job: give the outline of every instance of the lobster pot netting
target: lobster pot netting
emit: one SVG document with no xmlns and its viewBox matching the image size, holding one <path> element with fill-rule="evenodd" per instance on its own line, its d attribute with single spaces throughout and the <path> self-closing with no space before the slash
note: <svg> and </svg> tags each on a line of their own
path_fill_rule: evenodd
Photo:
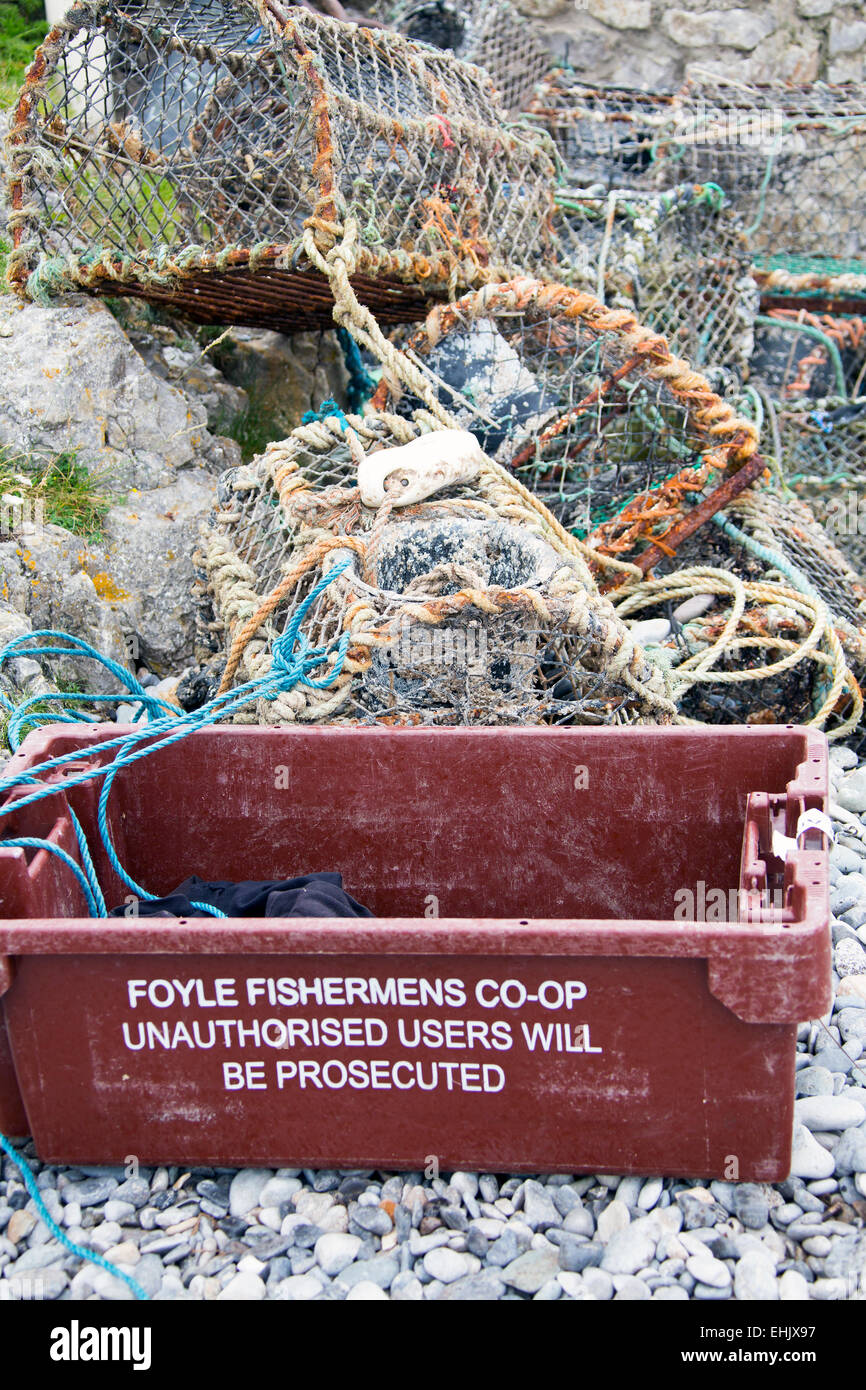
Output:
<svg viewBox="0 0 866 1390">
<path fill-rule="evenodd" d="M 777 414 L 782 463 L 786 482 L 799 496 L 807 501 L 836 546 L 846 556 L 860 583 L 866 583 L 866 399 L 865 395 L 851 400 L 829 398 L 778 407 Z"/>
<path fill-rule="evenodd" d="M 803 308 L 771 308 L 758 321 L 749 374 L 749 383 L 763 388 L 772 398 L 782 403 L 814 400 L 835 394 L 845 397 L 856 396 L 866 387 L 866 320 L 861 316 L 810 312 Z"/>
<path fill-rule="evenodd" d="M 541 261 L 551 205 L 551 166 L 539 135 L 509 127 L 484 72 L 388 32 L 344 24 L 299 8 L 284 9 L 274 0 L 215 0 L 193 7 L 168 0 L 81 0 L 51 32 L 34 60 L 8 136 L 13 210 L 11 282 L 37 296 L 63 288 L 136 295 L 183 310 L 201 322 L 244 323 L 287 330 L 332 321 L 327 257 L 336 247 L 359 295 L 386 324 L 419 317 L 432 296 L 481 281 L 510 263 L 514 247 Z"/>
<path fill-rule="evenodd" d="M 452 419 L 474 434 L 482 448 L 537 494 L 565 528 L 585 542 L 596 554 L 646 564 L 652 558 L 647 548 L 679 522 L 688 527 L 697 496 L 712 485 L 744 486 L 765 467 L 757 454 L 755 427 L 714 394 L 706 380 L 669 352 L 666 341 L 640 324 L 630 312 L 605 308 L 592 296 L 564 287 L 523 279 L 468 294 L 455 303 L 432 310 L 423 327 L 407 335 L 403 352 L 418 366 Z M 387 361 L 374 403 L 409 416 L 418 403 L 412 389 L 402 389 L 399 362 Z"/>
<path fill-rule="evenodd" d="M 866 254 L 863 231 L 863 191 L 866 184 L 866 96 L 859 85 L 795 87 L 782 82 L 762 85 L 692 79 L 677 93 L 655 94 L 616 88 L 596 88 L 574 81 L 567 72 L 555 72 L 531 104 L 532 119 L 551 134 L 569 181 L 586 188 L 597 181 L 601 193 L 613 188 L 668 188 L 685 181 L 720 186 L 741 217 L 765 295 L 801 295 L 813 309 L 854 302 L 866 297 Z"/>
<path fill-rule="evenodd" d="M 604 303 L 631 309 L 646 326 L 665 336 L 672 350 L 702 371 L 729 369 L 743 377 L 754 346 L 754 322 L 760 301 L 757 286 L 749 272 L 750 258 L 745 237 L 722 192 L 713 185 L 684 184 L 661 193 L 616 188 L 601 196 L 576 187 L 557 189 L 554 226 L 561 246 L 560 276 L 565 283 L 594 292 Z"/>
<path fill-rule="evenodd" d="M 744 491 L 699 534 L 685 541 L 675 557 L 661 561 L 651 579 L 628 581 L 613 595 L 616 611 L 627 620 L 641 619 L 634 636 L 647 643 L 654 660 L 662 655 L 670 662 L 671 691 L 684 718 L 709 723 L 805 723 L 826 729 L 830 738 L 843 738 L 859 726 L 864 708 L 859 688 L 866 673 L 866 592 L 806 504 L 764 486 Z"/>
<path fill-rule="evenodd" d="M 451 52 L 461 60 L 483 68 L 489 73 L 503 106 L 510 111 L 520 111 L 538 82 L 548 73 L 551 63 L 549 51 L 530 25 L 508 0 L 447 0 L 386 0 L 374 8 L 380 19 L 411 40 Z"/>
<path fill-rule="evenodd" d="M 576 80 L 569 71 L 557 68 L 541 86 L 528 107 L 528 120 L 551 135 L 564 182 L 602 196 L 612 189 L 655 188 L 651 178 L 656 142 L 674 117 L 676 95 L 646 92 L 624 87 L 594 87 Z M 684 181 L 688 174 L 673 177 L 672 184 Z"/>
<path fill-rule="evenodd" d="M 743 88 L 740 84 L 692 80 L 683 94 L 677 125 L 657 146 L 657 177 L 666 182 L 673 177 L 717 182 L 730 195 L 743 217 L 765 294 L 799 293 L 807 296 L 866 297 L 866 246 L 863 197 L 866 186 L 866 91 L 861 85 L 835 86 L 820 83 L 798 88 L 781 82 Z"/>
<path fill-rule="evenodd" d="M 356 480 L 357 463 L 368 452 L 413 440 L 418 430 L 395 417 L 352 417 L 301 427 L 248 466 L 228 472 L 221 481 L 220 501 L 203 540 L 203 562 L 215 631 L 227 654 L 221 689 L 271 672 L 276 644 L 320 579 L 335 576 L 302 619 L 299 640 L 325 653 L 311 680 L 271 702 L 260 702 L 256 719 L 266 723 L 327 720 L 398 724 L 501 724 L 667 722 L 674 714 L 661 673 L 647 662 L 541 506 L 522 496 L 494 465 L 487 463 L 473 483 L 454 483 L 419 505 L 371 509 L 362 505 Z"/>
</svg>

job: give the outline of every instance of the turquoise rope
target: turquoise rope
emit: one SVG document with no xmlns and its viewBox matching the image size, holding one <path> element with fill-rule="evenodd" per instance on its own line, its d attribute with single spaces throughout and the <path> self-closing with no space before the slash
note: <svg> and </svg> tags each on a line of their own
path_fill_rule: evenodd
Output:
<svg viewBox="0 0 866 1390">
<path fill-rule="evenodd" d="M 137 1298 L 147 1303 L 149 1299 L 138 1281 L 94 1250 L 88 1250 L 85 1245 L 77 1245 L 57 1224 L 47 1207 L 27 1159 L 14 1148 L 4 1133 L 0 1133 L 0 1147 L 14 1163 L 20 1174 L 38 1212 L 40 1221 L 44 1221 L 54 1238 L 64 1245 L 71 1255 L 106 1270 L 117 1279 L 121 1279 L 130 1288 Z"/>
<path fill-rule="evenodd" d="M 87 901 L 91 917 L 107 916 L 106 911 L 101 911 L 87 875 L 71 856 L 59 846 L 47 840 L 34 837 L 21 837 L 2 841 L 2 848 L 32 848 L 45 850 L 54 854 L 71 869 L 78 880 Z M 103 898 L 102 907 L 105 906 Z"/>
<path fill-rule="evenodd" d="M 349 423 L 344 413 L 334 400 L 329 398 L 325 400 L 319 410 L 309 410 L 302 415 L 302 424 L 318 423 L 330 417 L 336 417 L 344 431 L 349 428 Z"/>
<path fill-rule="evenodd" d="M 738 527 L 721 512 L 713 516 L 712 521 L 731 539 L 740 544 L 751 553 L 784 575 L 791 583 L 794 588 L 812 598 L 821 598 L 805 574 L 794 566 L 781 554 L 764 545 Z"/>
<path fill-rule="evenodd" d="M 360 413 L 365 403 L 374 393 L 377 384 L 365 367 L 361 356 L 359 346 L 345 327 L 341 326 L 337 330 L 337 337 L 344 356 L 344 360 L 349 377 L 349 383 L 347 391 L 347 399 L 350 412 Z"/>
<path fill-rule="evenodd" d="M 154 718 L 142 729 L 102 744 L 100 750 L 119 749 L 113 763 L 66 780 L 63 789 L 105 776 L 99 803 L 98 823 L 105 848 L 115 873 L 141 897 L 153 898 L 124 871 L 112 843 L 107 824 L 107 801 L 115 777 L 120 769 L 261 698 L 270 699 L 299 683 L 318 689 L 326 688 L 341 674 L 349 643 L 349 634 L 343 634 L 337 643 L 313 648 L 299 628 L 314 601 L 352 561 L 346 560 L 335 566 L 312 590 L 274 646 L 272 674 L 217 697 L 199 710 L 184 715 Z M 7 1136 L 0 1131 L 0 1146 L 17 1168 L 43 1222 L 54 1237 L 77 1258 L 100 1267 L 126 1284 L 138 1300 L 147 1301 L 149 1297 L 139 1283 L 103 1256 L 71 1240 L 50 1215 L 27 1160 L 15 1150 Z M 0 841 L 0 847 L 44 849 L 56 855 L 74 874 L 85 895 L 92 917 L 108 915 L 82 827 L 71 813 L 84 867 L 79 866 L 61 847 L 35 837 L 21 837 Z M 154 706 L 165 703 L 147 695 L 126 670 L 70 635 L 51 630 L 14 639 L 0 653 L 0 668 L 9 657 L 24 655 L 19 643 L 47 635 L 67 640 L 72 646 L 60 648 L 33 648 L 25 653 L 32 656 L 84 650 L 141 695 L 150 717 Z M 0 794 L 23 785 L 37 785 L 38 791 L 0 806 L 0 817 L 56 793 L 60 787 L 40 785 L 34 772 L 45 772 L 81 757 L 78 751 L 47 760 L 36 769 L 0 779 Z M 326 677 L 312 678 L 312 672 L 336 649 L 335 667 Z M 218 918 L 227 915 L 207 904 L 193 903 L 195 907 Z M 145 739 L 152 739 L 154 734 L 167 736 L 137 751 L 128 751 Z M 11 710 L 11 702 L 0 693 L 0 704 Z M 15 726 L 15 752 L 20 727 Z"/>
</svg>

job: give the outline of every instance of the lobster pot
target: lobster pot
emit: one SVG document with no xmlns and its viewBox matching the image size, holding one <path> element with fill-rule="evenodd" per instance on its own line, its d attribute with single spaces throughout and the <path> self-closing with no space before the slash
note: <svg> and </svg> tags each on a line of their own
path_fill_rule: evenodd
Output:
<svg viewBox="0 0 866 1390">
<path fill-rule="evenodd" d="M 847 566 L 859 583 L 866 583 L 866 395 L 849 400 L 831 397 L 779 407 L 778 419 L 785 478 L 798 496 L 806 500 L 829 534 L 834 544 L 847 557 Z"/>
<path fill-rule="evenodd" d="M 612 596 L 617 614 L 636 628 L 654 661 L 667 663 L 671 693 L 684 720 L 707 724 L 804 724 L 825 730 L 830 738 L 844 738 L 858 728 L 864 710 L 860 688 L 866 668 L 866 611 L 852 571 L 805 505 L 763 486 L 747 490 L 655 568 L 651 578 L 626 581 Z"/>
<path fill-rule="evenodd" d="M 612 188 L 655 187 L 652 178 L 656 142 L 669 126 L 676 103 L 675 93 L 650 93 L 626 87 L 596 87 L 576 80 L 572 71 L 556 68 L 540 86 L 528 106 L 528 121 L 551 136 L 568 184 L 602 195 Z M 676 183 L 689 176 L 684 174 L 671 180 Z"/>
<path fill-rule="evenodd" d="M 666 342 L 624 310 L 608 309 L 590 295 L 568 287 L 521 279 L 465 295 L 455 304 L 433 310 L 422 327 L 403 339 L 440 403 L 461 426 L 473 432 L 482 448 L 537 494 L 565 528 L 602 555 L 640 558 L 653 541 L 689 516 L 699 493 L 724 481 L 737 488 L 732 476 L 744 469 L 760 472 L 753 425 L 739 417 L 685 361 L 672 357 Z M 399 364 L 386 363 L 374 403 L 409 416 L 418 405 L 417 396 L 397 378 Z"/>
<path fill-rule="evenodd" d="M 864 237 L 863 189 L 866 184 L 866 96 L 861 85 L 833 86 L 821 83 L 796 88 L 781 82 L 759 86 L 692 79 L 679 96 L 676 127 L 666 132 L 656 147 L 658 175 L 666 181 L 680 177 L 715 182 L 728 192 L 743 217 L 766 293 L 839 301 L 866 296 L 866 241 Z"/>
<path fill-rule="evenodd" d="M 866 294 L 866 254 L 863 230 L 863 190 L 866 179 L 866 100 L 860 84 L 793 86 L 784 82 L 758 85 L 691 78 L 678 92 L 650 93 L 623 88 L 596 88 L 574 81 L 570 73 L 557 71 L 540 87 L 531 105 L 531 120 L 551 135 L 571 183 L 601 194 L 621 188 L 666 189 L 683 182 L 717 185 L 728 195 L 745 228 L 766 303 L 837 312 L 858 311 Z"/>
<path fill-rule="evenodd" d="M 562 246 L 561 278 L 567 283 L 595 292 L 609 305 L 630 308 L 646 326 L 665 336 L 672 350 L 706 373 L 722 367 L 741 375 L 746 371 L 754 346 L 754 322 L 760 301 L 757 286 L 749 272 L 750 260 L 746 239 L 726 197 L 714 186 L 684 184 L 659 194 L 637 189 L 613 189 L 605 195 L 595 195 L 578 188 L 557 190 L 555 226 Z"/>
<path fill-rule="evenodd" d="M 671 689 L 682 717 L 704 723 L 807 724 L 824 729 L 832 739 L 846 736 L 858 728 L 864 707 L 859 687 L 866 672 L 866 591 L 806 504 L 763 485 L 745 491 L 680 548 L 675 557 L 664 557 L 649 580 L 627 582 L 613 597 L 617 613 L 627 621 L 652 621 L 657 630 L 651 654 L 669 661 Z"/>
<path fill-rule="evenodd" d="M 220 501 L 204 537 L 201 556 L 213 629 L 221 640 L 222 690 L 271 674 L 288 632 L 296 633 L 298 645 L 323 654 L 308 682 L 257 706 L 259 723 L 326 721 L 397 724 L 602 724 L 668 721 L 673 713 L 661 673 L 646 660 L 596 588 L 585 564 L 539 502 L 523 498 L 495 465 L 485 466 L 474 482 L 452 484 L 424 502 L 405 508 L 369 508 L 360 503 L 354 455 L 405 442 L 417 434 L 416 426 L 374 416 L 303 427 L 248 466 L 225 473 L 220 483 Z M 307 607 L 304 602 L 324 579 L 327 584 Z"/>
<path fill-rule="evenodd" d="M 396 4 L 387 2 L 376 7 L 377 12 L 388 25 L 412 40 L 451 52 L 463 61 L 484 68 L 490 75 L 503 106 L 508 110 L 521 110 L 538 82 L 548 73 L 551 61 L 548 49 L 533 28 L 508 0 L 460 0 L 459 4 L 446 0 L 400 1 Z"/>
<path fill-rule="evenodd" d="M 536 134 L 509 126 L 484 72 L 389 32 L 345 24 L 271 0 L 215 0 L 193 7 L 167 0 L 75 5 L 39 49 L 17 106 L 10 136 L 13 247 L 8 270 L 14 286 L 37 297 L 67 288 L 141 297 L 183 311 L 198 322 L 247 324 L 286 331 L 332 323 L 331 273 L 350 274 L 356 295 L 386 324 L 414 319 L 449 286 L 471 285 L 510 265 L 514 247 L 542 268 L 553 166 Z M 339 245 L 339 267 L 322 259 Z"/>
</svg>

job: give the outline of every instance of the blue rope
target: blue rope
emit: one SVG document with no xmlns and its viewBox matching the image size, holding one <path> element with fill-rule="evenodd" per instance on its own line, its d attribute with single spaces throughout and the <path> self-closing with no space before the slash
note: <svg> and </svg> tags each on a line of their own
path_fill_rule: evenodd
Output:
<svg viewBox="0 0 866 1390">
<path fill-rule="evenodd" d="M 364 365 L 358 344 L 345 327 L 341 326 L 337 328 L 337 338 L 343 353 L 345 365 L 349 376 L 347 391 L 347 399 L 351 413 L 360 413 L 365 403 L 375 393 L 376 383 Z"/>
<path fill-rule="evenodd" d="M 302 415 L 302 424 L 318 423 L 330 417 L 337 417 L 343 430 L 349 429 L 349 423 L 344 413 L 334 400 L 329 398 L 325 400 L 319 410 L 309 410 Z"/>
<path fill-rule="evenodd" d="M 352 562 L 348 558 L 333 567 L 315 585 L 273 647 L 271 673 L 214 698 L 198 710 L 180 714 L 164 702 L 148 695 L 131 674 L 78 639 L 55 630 L 45 630 L 14 639 L 0 653 L 0 668 L 9 657 L 68 653 L 77 650 L 100 662 L 127 685 L 147 711 L 149 721 L 131 732 L 99 745 L 100 753 L 117 750 L 110 762 L 63 779 L 62 791 L 104 778 L 98 806 L 98 826 L 107 857 L 117 876 L 142 899 L 153 900 L 155 896 L 134 881 L 122 866 L 112 841 L 107 818 L 108 798 L 118 771 L 261 699 L 270 700 L 300 683 L 314 689 L 328 688 L 341 675 L 350 639 L 348 632 L 325 646 L 313 647 L 300 627 L 316 599 Z M 0 779 L 0 795 L 25 784 L 38 788 L 27 795 L 18 797 L 0 806 L 0 816 L 21 810 L 61 791 L 59 785 L 45 785 L 35 774 L 45 774 L 81 758 L 81 749 L 49 759 L 34 769 Z M 74 869 L 93 916 L 108 916 L 104 896 L 99 887 L 84 830 L 72 812 L 72 820 L 81 853 L 83 870 L 63 850 L 47 841 L 31 839 L 21 842 L 28 846 L 49 849 Z M 22 649 L 20 643 L 44 637 L 67 640 L 72 646 Z M 312 672 L 334 654 L 334 666 L 325 676 L 314 678 Z M 210 904 L 195 902 L 194 906 L 207 915 L 224 918 L 225 914 Z M 16 752 L 22 719 L 13 728 L 10 742 Z M 18 840 L 0 841 L 0 846 L 19 847 Z M 34 696 L 23 704 L 30 709 L 38 700 Z"/>
<path fill-rule="evenodd" d="M 40 1218 L 55 1238 L 76 1257 L 101 1267 L 115 1277 L 126 1283 L 138 1300 L 148 1301 L 148 1295 L 137 1281 L 98 1253 L 74 1242 L 57 1224 L 49 1213 L 31 1168 L 26 1159 L 16 1151 L 7 1137 L 0 1131 L 0 1146 L 20 1171 L 26 1188 L 35 1205 Z"/>
<path fill-rule="evenodd" d="M 341 675 L 349 643 L 348 632 L 335 643 L 313 648 L 299 628 L 315 600 L 350 563 L 348 559 L 333 567 L 314 587 L 274 646 L 271 674 L 218 697 L 196 711 L 177 716 L 165 702 L 149 696 L 130 673 L 76 637 L 51 629 L 13 639 L 0 653 L 0 668 L 6 660 L 25 655 L 36 657 L 77 651 L 98 661 L 127 686 L 148 714 L 149 722 L 138 731 L 100 744 L 100 752 L 119 750 L 111 763 L 64 780 L 62 790 L 104 777 L 99 802 L 98 825 L 109 860 L 118 876 L 144 899 L 155 897 L 129 877 L 116 854 L 107 825 L 107 801 L 118 770 L 231 714 L 259 698 L 270 699 L 299 683 L 315 689 L 325 689 Z M 41 1220 L 56 1239 L 77 1258 L 103 1268 L 130 1288 L 137 1300 L 149 1300 L 142 1285 L 103 1256 L 71 1240 L 50 1215 L 27 1160 L 17 1152 L 6 1135 L 0 1132 L 0 1146 L 19 1170 Z M 106 917 L 107 911 L 84 832 L 75 814 L 70 811 L 82 861 L 81 866 L 59 846 L 38 837 L 21 837 L 0 841 L 0 847 L 43 849 L 56 855 L 74 874 L 84 894 L 92 917 Z M 0 794 L 24 785 L 38 787 L 33 793 L 0 806 L 0 817 L 57 793 L 60 787 L 41 784 L 37 776 L 81 758 L 80 749 L 45 761 L 36 768 L 0 780 Z M 65 698 L 42 696 L 25 701 L 10 721 L 10 746 L 17 752 L 22 724 L 37 722 L 32 718 L 14 717 L 42 700 Z M 65 640 L 69 646 L 21 648 L 22 641 L 30 642 L 43 637 Z M 334 669 L 326 676 L 314 679 L 311 673 L 335 651 Z M 192 905 L 207 914 L 223 918 L 226 914 L 209 904 L 196 902 Z M 51 715 L 51 721 L 79 722 L 70 712 L 62 711 Z M 14 707 L 1 692 L 0 705 L 11 713 Z M 137 750 L 137 745 L 156 736 L 157 741 Z M 116 697 L 86 696 L 87 702 Z M 157 716 L 157 708 L 168 711 L 167 715 Z"/>
<path fill-rule="evenodd" d="M 5 840 L 1 842 L 3 848 L 28 848 L 43 849 L 56 855 L 75 875 L 87 900 L 91 916 L 95 917 L 107 915 L 104 911 L 100 911 L 98 902 L 93 892 L 88 876 L 70 855 L 59 846 L 47 840 L 34 837 L 22 837 Z"/>
</svg>

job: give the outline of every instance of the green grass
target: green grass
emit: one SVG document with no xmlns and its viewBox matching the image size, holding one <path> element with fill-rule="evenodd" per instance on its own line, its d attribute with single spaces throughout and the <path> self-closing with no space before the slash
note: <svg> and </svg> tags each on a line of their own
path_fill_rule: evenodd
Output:
<svg viewBox="0 0 866 1390">
<path fill-rule="evenodd" d="M 247 463 L 265 450 L 270 443 L 285 436 L 287 432 L 284 425 L 280 425 L 274 415 L 251 402 L 247 409 L 236 415 L 221 413 L 211 426 L 211 433 L 235 440 L 241 448 L 243 462 Z"/>
<path fill-rule="evenodd" d="M 225 413 L 217 418 L 210 427 L 212 433 L 234 439 L 241 447 L 243 461 L 247 463 L 266 449 L 271 442 L 285 437 L 288 432 L 286 421 L 264 400 L 255 380 L 245 373 L 231 370 L 236 347 L 230 337 L 225 338 L 225 327 L 200 326 L 194 331 L 198 346 L 208 352 L 209 360 L 234 384 L 240 387 L 247 393 L 249 404 L 240 414 Z"/>
<path fill-rule="evenodd" d="M 90 473 L 73 450 L 63 451 L 52 457 L 16 454 L 8 449 L 0 449 L 0 492 L 30 505 L 30 516 L 35 519 L 37 502 L 41 502 L 45 521 L 59 526 L 90 541 L 103 539 L 103 523 L 109 508 L 119 498 L 104 489 L 109 475 L 106 469 Z M 3 503 L 4 513 L 13 523 L 16 512 L 14 504 L 7 501 Z"/>
<path fill-rule="evenodd" d="M 0 3 L 0 108 L 10 106 L 23 84 L 25 71 L 32 59 L 34 51 L 49 30 L 44 18 L 44 7 L 40 0 L 18 0 L 17 4 Z"/>
</svg>

